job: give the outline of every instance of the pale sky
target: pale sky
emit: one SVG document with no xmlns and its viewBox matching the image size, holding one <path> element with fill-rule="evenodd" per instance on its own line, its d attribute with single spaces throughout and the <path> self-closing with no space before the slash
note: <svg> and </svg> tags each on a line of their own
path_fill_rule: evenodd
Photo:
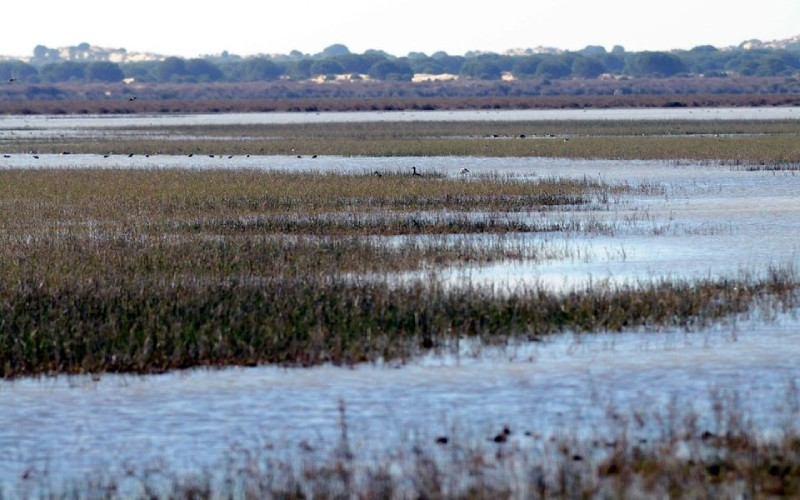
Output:
<svg viewBox="0 0 800 500">
<path fill-rule="evenodd" d="M 0 31 L 0 55 L 30 56 L 38 43 L 51 48 L 87 43 L 104 47 L 189 57 L 228 51 L 233 54 L 288 53 L 293 50 L 314 54 L 333 44 L 342 43 L 355 53 L 376 48 L 401 57 L 413 51 L 429 54 L 441 50 L 456 56 L 472 50 L 502 52 L 508 49 L 544 46 L 573 50 L 596 44 L 608 49 L 621 44 L 627 51 L 684 49 L 707 44 L 722 48 L 755 38 L 764 41 L 800 36 L 800 0 L 678 0 L 654 2 L 643 0 L 517 0 L 466 2 L 427 0 L 322 0 L 255 2 L 248 0 L 228 0 L 221 2 L 181 2 L 166 0 L 139 0 L 124 3 L 101 0 L 28 0 L 4 2 L 2 10 L 3 27 Z"/>
</svg>

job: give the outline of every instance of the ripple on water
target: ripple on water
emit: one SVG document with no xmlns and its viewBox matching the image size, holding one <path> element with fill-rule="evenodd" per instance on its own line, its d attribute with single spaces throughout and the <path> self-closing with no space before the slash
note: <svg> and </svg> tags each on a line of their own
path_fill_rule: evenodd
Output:
<svg viewBox="0 0 800 500">
<path fill-rule="evenodd" d="M 431 356 L 401 365 L 360 365 L 353 368 L 326 366 L 300 369 L 260 368 L 202 369 L 145 377 L 104 375 L 98 383 L 87 377 L 61 377 L 0 382 L 0 444 L 5 452 L 0 458 L 1 479 L 8 481 L 31 463 L 46 463 L 53 474 L 78 477 L 98 466 L 162 459 L 179 469 L 197 467 L 223 458 L 232 446 L 255 447 L 267 444 L 287 455 L 295 454 L 302 442 L 329 451 L 339 442 L 339 401 L 344 401 L 353 450 L 368 455 L 406 446 L 410 435 L 426 442 L 431 436 L 449 433 L 456 427 L 465 439 L 480 442 L 503 425 L 541 435 L 594 431 L 607 420 L 609 407 L 620 411 L 665 408 L 674 400 L 709 419 L 711 391 L 735 391 L 741 398 L 742 410 L 759 422 L 761 431 L 779 430 L 789 410 L 776 408 L 787 399 L 788 386 L 800 376 L 800 319 L 789 314 L 770 321 L 753 319 L 716 325 L 700 332 L 662 332 L 557 336 L 545 341 L 494 348 L 464 344 L 462 351 L 481 355 Z"/>
</svg>

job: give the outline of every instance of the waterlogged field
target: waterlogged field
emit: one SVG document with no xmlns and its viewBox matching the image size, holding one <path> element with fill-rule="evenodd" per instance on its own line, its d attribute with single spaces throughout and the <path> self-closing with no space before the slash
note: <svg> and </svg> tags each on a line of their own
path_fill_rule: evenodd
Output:
<svg viewBox="0 0 800 500">
<path fill-rule="evenodd" d="M 691 497 L 797 495 L 800 490 L 798 267 L 800 255 L 800 125 L 790 120 L 510 121 L 398 122 L 381 123 L 228 125 L 154 124 L 142 127 L 0 127 L 0 239 L 0 498 L 208 497 L 374 497 L 687 496 Z"/>
</svg>

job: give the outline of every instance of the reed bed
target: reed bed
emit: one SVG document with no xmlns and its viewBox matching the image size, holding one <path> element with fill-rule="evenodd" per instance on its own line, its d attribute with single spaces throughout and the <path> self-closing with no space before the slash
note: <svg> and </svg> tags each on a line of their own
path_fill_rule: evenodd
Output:
<svg viewBox="0 0 800 500">
<path fill-rule="evenodd" d="M 177 275 L 168 280 L 98 277 L 69 284 L 49 284 L 34 278 L 0 286 L 0 349 L 3 353 L 3 376 L 10 377 L 48 373 L 134 372 L 145 373 L 198 366 L 249 365 L 268 363 L 305 366 L 322 363 L 346 364 L 380 359 L 407 358 L 427 348 L 444 348 L 464 336 L 492 339 L 512 337 L 531 338 L 564 331 L 615 331 L 640 327 L 680 326 L 697 327 L 752 307 L 755 301 L 769 300 L 787 307 L 796 304 L 795 285 L 781 281 L 676 283 L 666 282 L 651 286 L 585 290 L 563 296 L 534 289 L 501 294 L 485 289 L 446 289 L 419 280 L 399 287 L 390 281 L 347 280 L 330 276 L 301 275 L 294 277 L 206 278 Z"/>
<path fill-rule="evenodd" d="M 146 373 L 201 365 L 346 363 L 413 356 L 422 349 L 445 348 L 459 338 L 533 337 L 563 331 L 616 330 L 663 325 L 691 326 L 746 310 L 759 300 L 794 304 L 796 280 L 793 270 L 777 270 L 769 279 L 690 283 L 670 282 L 628 287 L 598 287 L 565 295 L 527 287 L 513 290 L 473 287 L 445 287 L 436 276 L 439 270 L 506 260 L 533 260 L 547 256 L 547 250 L 514 239 L 512 235 L 540 231 L 576 230 L 580 227 L 512 222 L 508 214 L 530 213 L 599 202 L 611 192 L 630 190 L 587 181 L 521 180 L 491 176 L 470 181 L 433 176 L 422 178 L 393 174 L 378 178 L 370 174 L 346 176 L 245 171 L 105 170 L 0 170 L 0 238 L 0 356 L 4 378 L 47 373 L 127 372 Z M 468 242 L 464 232 L 504 232 L 495 245 Z M 400 281 L 394 272 L 419 271 L 421 277 Z M 471 219 L 473 210 L 490 214 Z M 429 210 L 420 217 L 420 205 Z M 380 235 L 401 237 L 393 241 Z"/>
<path fill-rule="evenodd" d="M 23 224 L 29 217 L 62 215 L 65 220 L 73 212 L 89 220 L 114 217 L 118 220 L 184 218 L 209 213 L 224 215 L 233 213 L 239 215 L 274 213 L 316 214 L 337 211 L 364 213 L 380 210 L 399 212 L 414 212 L 424 210 L 470 211 L 483 210 L 503 212 L 536 211 L 552 206 L 579 205 L 587 203 L 597 195 L 623 194 L 636 188 L 628 186 L 612 186 L 588 179 L 578 180 L 544 179 L 534 182 L 513 177 L 489 176 L 477 178 L 481 182 L 471 182 L 465 179 L 448 179 L 434 172 L 421 178 L 398 172 L 383 172 L 380 177 L 369 173 L 354 175 L 253 171 L 245 170 L 225 171 L 87 169 L 74 171 L 50 170 L 0 170 L 3 182 L 0 193 L 5 204 L 26 204 L 7 214 Z M 28 208 L 31 213 L 20 214 L 19 210 Z"/>
</svg>

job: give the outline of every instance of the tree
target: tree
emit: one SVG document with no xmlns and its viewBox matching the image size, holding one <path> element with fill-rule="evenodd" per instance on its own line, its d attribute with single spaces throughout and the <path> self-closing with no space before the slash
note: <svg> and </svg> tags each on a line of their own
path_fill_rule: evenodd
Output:
<svg viewBox="0 0 800 500">
<path fill-rule="evenodd" d="M 360 55 L 356 54 L 350 54 L 333 57 L 329 59 L 336 62 L 343 66 L 343 73 L 357 73 L 364 74 L 368 72 L 370 67 L 377 61 L 385 59 L 385 56 L 373 53 Z"/>
<path fill-rule="evenodd" d="M 299 80 L 310 78 L 311 74 L 310 69 L 315 60 L 309 59 L 301 59 L 294 62 L 287 67 L 287 72 L 291 78 Z"/>
<path fill-rule="evenodd" d="M 56 62 L 61 60 L 60 54 L 57 49 L 51 49 L 43 45 L 38 45 L 34 47 L 33 56 L 33 62 L 37 64 L 41 64 L 49 62 Z"/>
<path fill-rule="evenodd" d="M 537 66 L 535 75 L 540 78 L 547 79 L 551 79 L 564 78 L 570 76 L 571 72 L 571 65 L 567 63 L 564 59 L 554 56 L 543 59 Z"/>
<path fill-rule="evenodd" d="M 193 58 L 185 62 L 185 68 L 187 76 L 192 80 L 201 82 L 216 81 L 222 80 L 224 76 L 221 70 L 216 65 L 202 58 Z"/>
<path fill-rule="evenodd" d="M 636 76 L 666 77 L 673 76 L 679 73 L 688 71 L 682 60 L 677 55 L 661 52 L 653 52 L 647 51 L 636 53 L 630 56 L 626 63 L 625 72 L 631 75 Z"/>
<path fill-rule="evenodd" d="M 426 74 L 442 74 L 447 72 L 442 64 L 438 61 L 430 57 L 420 58 L 414 57 L 416 58 L 409 58 L 408 62 L 415 74 L 423 73 Z"/>
<path fill-rule="evenodd" d="M 444 73 L 459 74 L 461 70 L 461 66 L 465 63 L 465 58 L 462 56 L 451 56 L 444 52 L 440 51 L 433 54 L 431 58 L 441 65 Z"/>
<path fill-rule="evenodd" d="M 774 55 L 761 59 L 754 73 L 758 76 L 775 76 L 790 72 L 790 71 L 787 65 L 780 56 Z"/>
<path fill-rule="evenodd" d="M 313 62 L 309 69 L 311 76 L 326 75 L 336 75 L 345 73 L 344 67 L 339 63 L 331 59 L 322 59 Z"/>
<path fill-rule="evenodd" d="M 69 61 L 45 64 L 39 71 L 40 77 L 43 81 L 51 82 L 81 81 L 85 79 L 85 73 L 86 63 L 82 63 Z"/>
<path fill-rule="evenodd" d="M 0 81 L 10 82 L 12 79 L 19 82 L 34 82 L 38 80 L 38 72 L 36 68 L 28 64 L 21 61 L 0 61 Z"/>
<path fill-rule="evenodd" d="M 133 78 L 137 81 L 143 82 L 156 81 L 155 75 L 157 72 L 157 66 L 161 63 L 154 61 L 143 61 L 145 62 L 126 63 L 120 67 L 122 69 L 126 78 Z"/>
<path fill-rule="evenodd" d="M 605 67 L 608 72 L 613 73 L 620 73 L 624 70 L 625 64 L 625 59 L 624 54 L 620 53 L 613 53 L 602 56 L 598 59 Z"/>
<path fill-rule="evenodd" d="M 269 59 L 261 57 L 256 57 L 252 58 L 248 58 L 238 65 L 238 79 L 245 81 L 267 81 L 274 80 L 280 77 L 282 71 L 279 66 Z"/>
<path fill-rule="evenodd" d="M 481 59 L 476 58 L 474 59 L 468 59 L 462 66 L 459 74 L 466 77 L 484 80 L 499 80 L 502 75 L 502 69 L 498 64 L 491 60 Z"/>
<path fill-rule="evenodd" d="M 591 45 L 587 45 L 585 48 L 579 51 L 580 54 L 586 56 L 602 56 L 608 53 L 603 46 Z"/>
<path fill-rule="evenodd" d="M 325 48 L 320 55 L 321 57 L 325 58 L 329 58 L 333 57 L 346 55 L 351 54 L 349 50 L 345 45 L 341 44 L 334 44 Z"/>
<path fill-rule="evenodd" d="M 542 60 L 542 56 L 523 56 L 516 59 L 512 68 L 512 72 L 515 77 L 516 78 L 520 79 L 533 77 L 536 73 L 536 69 Z"/>
<path fill-rule="evenodd" d="M 695 54 L 714 54 L 720 51 L 712 45 L 699 45 L 701 46 L 696 46 L 689 50 L 690 53 Z"/>
<path fill-rule="evenodd" d="M 759 69 L 759 63 L 756 59 L 746 58 L 737 58 L 732 60 L 726 65 L 726 69 L 730 71 L 736 72 L 744 76 L 752 76 Z"/>
<path fill-rule="evenodd" d="M 124 78 L 124 74 L 118 64 L 110 62 L 100 61 L 88 63 L 85 69 L 85 79 L 88 81 L 113 82 L 119 82 Z"/>
<path fill-rule="evenodd" d="M 42 45 L 36 45 L 34 48 L 33 55 L 35 59 L 43 59 L 47 57 L 49 49 L 46 46 Z"/>
<path fill-rule="evenodd" d="M 153 75 L 157 81 L 161 82 L 180 81 L 187 73 L 186 64 L 183 59 L 176 57 L 169 57 L 156 64 L 156 65 L 153 69 Z"/>
<path fill-rule="evenodd" d="M 679 53 L 680 56 L 690 73 L 707 75 L 718 74 L 723 74 L 726 65 L 728 61 L 733 55 L 733 51 L 721 51 L 710 45 L 701 45 L 693 48 L 688 51 Z"/>
<path fill-rule="evenodd" d="M 573 61 L 571 68 L 571 72 L 572 76 L 580 78 L 596 78 L 606 72 L 606 68 L 603 64 L 593 57 L 576 57 Z"/>
<path fill-rule="evenodd" d="M 413 77 L 413 71 L 408 63 L 403 60 L 392 60 L 384 59 L 373 64 L 368 73 L 371 78 L 381 80 L 410 81 Z"/>
</svg>

